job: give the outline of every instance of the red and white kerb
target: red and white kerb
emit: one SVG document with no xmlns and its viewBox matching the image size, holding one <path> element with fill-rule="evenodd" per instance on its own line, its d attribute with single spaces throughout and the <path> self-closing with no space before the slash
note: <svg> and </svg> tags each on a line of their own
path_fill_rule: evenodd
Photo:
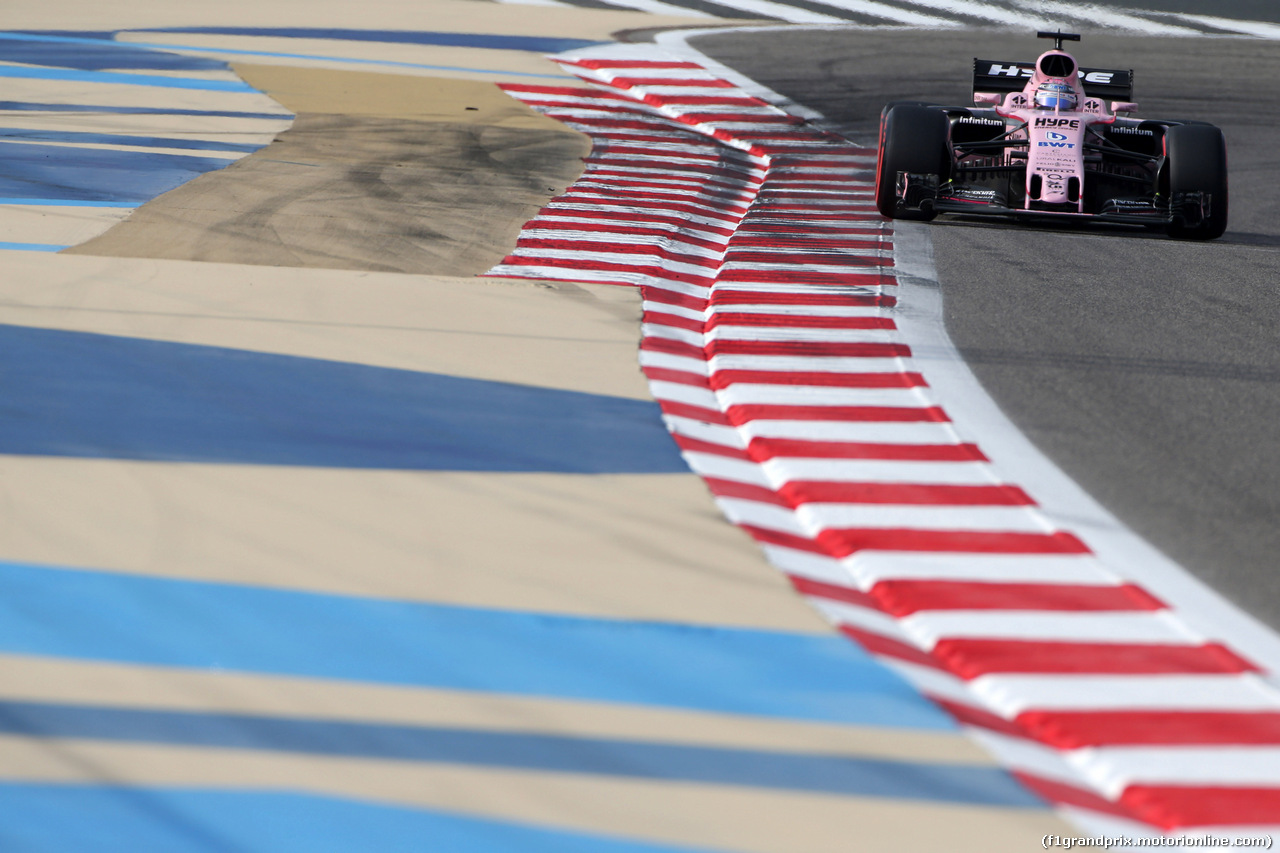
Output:
<svg viewBox="0 0 1280 853">
<path fill-rule="evenodd" d="M 595 142 L 582 178 L 528 222 L 512 254 L 489 275 L 639 286 L 644 307 L 640 363 L 689 466 L 705 480 L 726 516 L 758 540 L 772 563 L 838 628 L 945 708 L 1026 785 L 1084 827 L 1135 834 L 1241 830 L 1256 834 L 1280 826 L 1280 695 L 1260 675 L 1261 667 L 1224 644 L 1195 633 L 1173 609 L 1092 552 L 1080 535 L 1054 525 L 1024 488 L 1004 480 L 973 437 L 963 436 L 932 397 L 927 374 L 899 329 L 891 224 L 876 213 L 873 201 L 875 152 L 818 130 L 691 63 L 655 51 L 650 59 L 575 56 L 559 60 L 592 87 L 505 85 L 508 94 L 586 134 Z"/>
</svg>

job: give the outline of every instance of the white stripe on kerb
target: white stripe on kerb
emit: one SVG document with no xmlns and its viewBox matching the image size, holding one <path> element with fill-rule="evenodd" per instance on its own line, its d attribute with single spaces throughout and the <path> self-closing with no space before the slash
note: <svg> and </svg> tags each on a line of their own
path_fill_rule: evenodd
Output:
<svg viewBox="0 0 1280 853">
<path fill-rule="evenodd" d="M 1000 674 L 984 675 L 970 682 L 971 689 L 980 695 L 986 705 L 1009 719 L 1027 710 L 1110 710 L 1149 711 L 1172 710 L 1205 711 L 1280 711 L 1280 698 L 1253 674 L 1219 675 L 1078 675 L 1068 674 L 1044 675 Z"/>
<path fill-rule="evenodd" d="M 902 620 L 916 636 L 927 639 L 929 647 L 946 638 L 1008 639 L 1052 642 L 1193 644 L 1197 639 L 1188 637 L 1185 629 L 1163 612 L 1122 613 L 976 610 L 972 611 L 931 611 L 914 614 Z"/>
</svg>

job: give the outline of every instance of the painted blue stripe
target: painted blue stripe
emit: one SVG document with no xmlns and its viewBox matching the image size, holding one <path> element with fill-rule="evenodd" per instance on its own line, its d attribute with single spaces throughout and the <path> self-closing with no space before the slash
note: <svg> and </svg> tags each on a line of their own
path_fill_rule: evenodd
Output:
<svg viewBox="0 0 1280 853">
<path fill-rule="evenodd" d="M 422 45 L 527 51 L 541 53 L 557 53 L 612 43 L 593 40 L 568 38 L 474 33 L 293 27 L 275 28 L 247 27 L 173 27 L 133 30 L 129 32 L 151 32 L 312 39 Z"/>
<path fill-rule="evenodd" d="M 4 378 L 4 405 L 0 409 L 0 453 L 224 463 L 425 470 L 583 473 L 688 473 L 654 402 L 292 356 L 85 333 L 0 325 L 0 370 Z"/>
<path fill-rule="evenodd" d="M 429 64 L 379 59 L 367 59 L 318 54 L 311 54 L 224 48 L 213 48 L 190 45 L 158 44 L 152 46 L 158 49 L 207 53 L 230 56 L 267 57 L 297 60 L 320 61 L 330 63 L 376 66 L 425 70 L 440 70 L 501 75 L 511 77 L 524 77 L 564 79 L 567 74 L 524 72 L 478 67 Z"/>
<path fill-rule="evenodd" d="M 839 636 L 593 618 L 353 597 L 217 583 L 0 563 L 0 650 L 8 653 L 236 671 L 681 708 L 772 717 L 953 731 L 955 723 L 900 678 Z"/>
<path fill-rule="evenodd" d="M 153 75 L 45 67 L 7 66 L 0 65 L 0 78 L 56 80 L 105 84 L 147 86 L 152 87 L 241 93 L 251 93 L 257 90 L 240 81 L 174 77 Z"/>
<path fill-rule="evenodd" d="M 270 113 L 237 111 L 184 109 L 176 108 L 44 103 L 16 101 L 0 101 L 0 111 L 44 112 L 95 113 L 130 115 L 147 115 L 220 117 L 277 121 L 294 119 L 293 113 Z"/>
<path fill-rule="evenodd" d="M 82 738 L 143 743 L 269 751 L 405 762 L 422 762 L 794 791 L 843 796 L 876 797 L 1004 807 L 1038 807 L 1042 805 L 1004 770 L 988 765 L 916 762 L 850 756 L 697 746 L 693 745 L 482 730 L 192 712 L 0 701 L 0 733 L 41 738 Z"/>
<path fill-rule="evenodd" d="M 41 145 L 34 143 L 11 142 L 5 144 L 0 163 L 0 196 L 14 198 L 40 198 L 143 203 L 202 174 L 224 168 L 234 162 L 227 159 L 163 153 Z"/>
<path fill-rule="evenodd" d="M 140 202 L 127 203 L 121 202 L 73 198 L 64 198 L 60 199 L 44 198 L 0 197 L 0 205 L 62 206 L 132 209 L 140 206 Z"/>
<path fill-rule="evenodd" d="M 188 56 L 156 50 L 148 46 L 113 41 L 115 34 L 111 32 L 81 32 L 54 31 L 50 32 L 0 32 L 0 61 L 86 70 L 123 69 L 192 71 L 226 69 L 226 63 L 213 59 Z"/>
<path fill-rule="evenodd" d="M 57 252 L 69 247 L 68 245 L 61 245 L 34 243 L 28 243 L 8 242 L 0 241 L 0 250 L 42 251 L 43 252 Z"/>
<path fill-rule="evenodd" d="M 265 144 L 232 143 L 218 140 L 145 136 L 79 131 L 58 131 L 46 129 L 0 128 L 0 141 L 15 140 L 29 140 L 49 142 L 67 142 L 85 144 L 101 144 L 139 146 L 192 150 L 224 151 L 249 153 L 262 149 Z"/>
<path fill-rule="evenodd" d="M 693 849 L 532 825 L 314 795 L 286 792 L 0 783 L 0 850 L 28 853 L 317 853 L 372 851 L 379 853 L 619 853 L 696 853 Z"/>
</svg>

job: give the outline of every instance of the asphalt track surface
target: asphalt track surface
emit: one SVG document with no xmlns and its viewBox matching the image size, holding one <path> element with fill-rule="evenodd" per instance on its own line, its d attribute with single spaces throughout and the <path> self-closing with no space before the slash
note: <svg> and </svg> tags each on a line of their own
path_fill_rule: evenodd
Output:
<svg viewBox="0 0 1280 853">
<path fill-rule="evenodd" d="M 1063 230 L 943 216 L 930 227 L 950 335 L 986 389 L 1028 438 L 1135 532 L 1271 627 L 1280 626 L 1280 593 L 1273 575 L 1280 543 L 1280 400 L 1279 301 L 1274 288 L 1280 257 L 1274 122 L 1280 98 L 1260 81 L 1275 79 L 1280 60 L 1270 42 L 1234 39 L 1156 39 L 1086 33 L 1075 54 L 1085 66 L 1134 68 L 1138 116 L 1197 119 L 1217 124 L 1227 135 L 1231 172 L 1231 218 L 1226 236 L 1210 244 L 1176 242 L 1158 235 L 1119 229 Z M 774 90 L 816 110 L 854 140 L 873 139 L 881 105 L 898 98 L 967 105 L 972 57 L 1033 59 L 1045 44 L 1023 34 L 997 31 L 955 33 L 793 29 L 708 36 L 695 41 L 697 48 Z"/>
</svg>

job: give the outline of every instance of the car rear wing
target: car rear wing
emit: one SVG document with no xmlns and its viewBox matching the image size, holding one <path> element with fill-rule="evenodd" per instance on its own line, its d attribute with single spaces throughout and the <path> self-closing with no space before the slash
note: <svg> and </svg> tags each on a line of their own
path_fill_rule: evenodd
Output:
<svg viewBox="0 0 1280 853">
<path fill-rule="evenodd" d="M 1034 72 L 1035 62 L 1009 62 L 975 59 L 973 92 L 1009 93 L 1022 90 Z M 1086 97 L 1108 100 L 1132 101 L 1133 70 L 1095 69 L 1080 67 L 1079 76 Z"/>
</svg>

